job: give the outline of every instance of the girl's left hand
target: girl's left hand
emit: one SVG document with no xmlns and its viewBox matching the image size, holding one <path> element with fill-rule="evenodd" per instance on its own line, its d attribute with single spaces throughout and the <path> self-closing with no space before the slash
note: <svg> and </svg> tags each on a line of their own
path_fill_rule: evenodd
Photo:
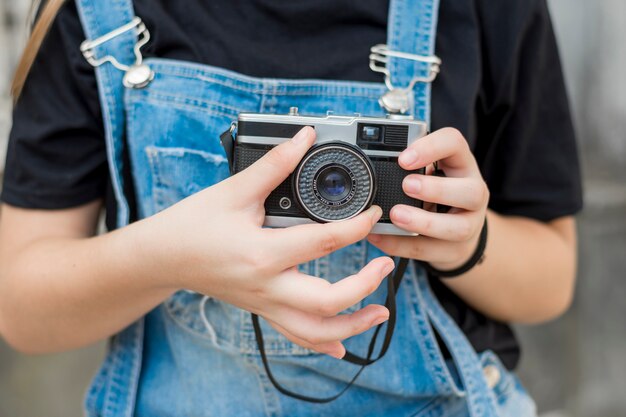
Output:
<svg viewBox="0 0 626 417">
<path fill-rule="evenodd" d="M 425 210 L 405 205 L 397 205 L 392 208 L 390 215 L 392 222 L 398 227 L 419 234 L 419 236 L 370 235 L 368 239 L 371 243 L 390 255 L 420 260 L 430 263 L 433 267 L 444 270 L 452 270 L 464 264 L 475 251 L 486 214 L 489 197 L 489 192 L 466 140 L 458 130 L 446 127 L 416 141 L 399 156 L 399 165 L 407 171 L 431 166 L 434 162 L 438 162 L 438 168 L 445 172 L 446 177 L 412 174 L 405 178 L 402 185 L 407 196 L 425 201 Z M 447 205 L 451 207 L 449 213 L 439 213 L 428 211 L 429 203 Z"/>
</svg>

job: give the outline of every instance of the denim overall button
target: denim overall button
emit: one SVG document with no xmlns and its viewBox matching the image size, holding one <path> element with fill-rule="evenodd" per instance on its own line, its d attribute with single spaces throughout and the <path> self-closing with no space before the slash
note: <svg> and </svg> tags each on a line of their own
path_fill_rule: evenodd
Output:
<svg viewBox="0 0 626 417">
<path fill-rule="evenodd" d="M 154 79 L 155 75 L 154 71 L 147 65 L 143 64 L 139 65 L 135 65 L 131 66 L 124 76 L 123 79 L 123 83 L 125 87 L 130 88 L 140 89 L 145 87 Z"/>
<path fill-rule="evenodd" d="M 483 369 L 483 373 L 488 387 L 492 389 L 497 385 L 501 378 L 501 373 L 497 366 L 493 365 L 486 365 Z"/>
</svg>

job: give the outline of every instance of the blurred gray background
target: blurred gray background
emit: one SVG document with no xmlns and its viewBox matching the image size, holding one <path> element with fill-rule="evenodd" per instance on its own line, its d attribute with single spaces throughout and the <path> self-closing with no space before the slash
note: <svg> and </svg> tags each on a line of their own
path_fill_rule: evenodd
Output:
<svg viewBox="0 0 626 417">
<path fill-rule="evenodd" d="M 559 320 L 538 327 L 517 327 L 523 346 L 523 358 L 519 371 L 526 385 L 538 402 L 541 413 L 546 417 L 626 417 L 626 84 L 626 0 L 549 0 L 558 37 L 577 126 L 585 179 L 585 211 L 579 216 L 580 262 L 577 293 L 573 308 Z M 73 417 L 82 415 L 81 406 L 83 392 L 104 354 L 103 344 L 63 354 L 34 357 L 27 357 L 14 352 L 0 341 L 0 417 L 21 416 Z M 7 95 L 9 79 L 25 39 L 25 21 L 30 2 L 26 0 L 0 0 L 0 158 L 3 162 L 7 135 L 10 128 L 10 100 Z"/>
</svg>

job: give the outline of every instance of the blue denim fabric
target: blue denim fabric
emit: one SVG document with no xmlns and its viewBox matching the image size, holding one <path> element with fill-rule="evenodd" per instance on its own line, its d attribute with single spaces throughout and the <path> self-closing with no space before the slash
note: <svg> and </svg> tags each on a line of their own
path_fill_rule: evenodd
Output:
<svg viewBox="0 0 626 417">
<path fill-rule="evenodd" d="M 186 291 L 178 292 L 146 316 L 113 338 L 110 350 L 86 397 L 86 409 L 88 416 L 345 416 L 535 416 L 533 403 L 512 373 L 507 372 L 490 351 L 478 356 L 432 294 L 424 271 L 411 264 L 399 290 L 396 331 L 386 357 L 366 369 L 348 392 L 334 403 L 319 405 L 302 402 L 280 394 L 270 383 L 261 364 L 249 313 L 221 301 Z M 167 59 L 146 60 L 157 76 L 145 89 L 123 89 L 121 72 L 107 64 L 96 69 L 105 125 L 108 154 L 115 194 L 119 204 L 118 226 L 128 223 L 128 205 L 123 195 L 122 148 L 128 146 L 140 218 L 147 217 L 229 176 L 228 165 L 218 137 L 241 112 L 286 113 L 294 105 L 304 114 L 323 115 L 330 110 L 338 114 L 385 115 L 377 101 L 386 90 L 385 84 L 343 81 L 260 79 L 218 68 Z M 313 396 L 326 397 L 340 390 L 358 369 L 355 365 L 307 350 L 290 342 L 262 321 L 267 354 L 276 377 L 288 388 Z M 388 43 L 392 49 L 428 55 L 433 54 L 438 4 L 436 0 L 391 0 Z M 299 266 L 300 270 L 333 282 L 353 273 L 383 253 L 363 240 L 323 258 Z M 77 1 L 85 33 L 91 40 L 130 21 L 134 14 L 130 0 Z M 404 88 L 414 76 L 426 76 L 428 66 L 403 59 L 391 59 L 389 66 L 393 85 Z M 132 63 L 135 35 L 129 32 L 95 49 L 96 56 L 113 55 L 121 62 Z M 430 114 L 430 84 L 416 84 L 413 116 L 428 121 Z M 372 332 L 346 340 L 346 348 L 364 356 Z M 489 388 L 482 372 L 487 363 L 497 367 L 501 376 L 496 387 Z M 364 304 L 385 302 L 384 286 L 350 311 Z M 434 334 L 439 332 L 454 360 L 444 360 Z"/>
</svg>

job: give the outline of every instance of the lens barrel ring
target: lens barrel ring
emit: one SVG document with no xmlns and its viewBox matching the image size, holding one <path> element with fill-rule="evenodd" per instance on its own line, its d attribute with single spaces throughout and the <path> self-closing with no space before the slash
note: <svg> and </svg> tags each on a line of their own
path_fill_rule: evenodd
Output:
<svg viewBox="0 0 626 417">
<path fill-rule="evenodd" d="M 293 193 L 300 208 L 312 219 L 318 222 L 329 222 L 343 220 L 354 217 L 371 206 L 376 193 L 376 177 L 373 165 L 367 156 L 357 147 L 346 142 L 333 141 L 323 143 L 315 146 L 306 154 L 292 175 L 292 183 Z M 337 200 L 324 197 L 324 193 L 318 190 L 321 172 L 330 168 L 337 173 L 345 172 L 350 183 L 351 191 Z"/>
</svg>

